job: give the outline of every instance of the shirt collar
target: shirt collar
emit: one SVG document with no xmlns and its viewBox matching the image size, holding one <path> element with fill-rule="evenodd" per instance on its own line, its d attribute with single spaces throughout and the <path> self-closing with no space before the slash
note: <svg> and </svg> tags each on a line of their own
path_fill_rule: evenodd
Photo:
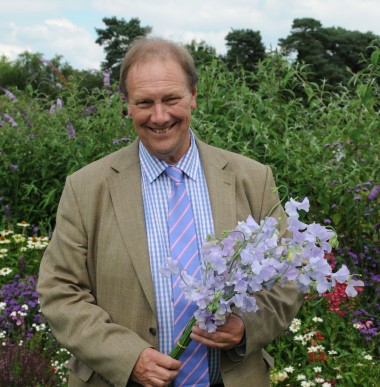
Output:
<svg viewBox="0 0 380 387">
<path fill-rule="evenodd" d="M 150 153 L 145 147 L 141 141 L 139 143 L 139 155 L 142 167 L 142 170 L 145 174 L 150 184 L 151 183 L 160 176 L 169 165 L 169 164 L 157 158 Z M 179 168 L 189 177 L 193 180 L 196 180 L 199 168 L 200 163 L 200 159 L 198 150 L 195 141 L 195 137 L 191 129 L 190 130 L 191 145 L 189 149 L 179 161 L 176 165 Z"/>
</svg>

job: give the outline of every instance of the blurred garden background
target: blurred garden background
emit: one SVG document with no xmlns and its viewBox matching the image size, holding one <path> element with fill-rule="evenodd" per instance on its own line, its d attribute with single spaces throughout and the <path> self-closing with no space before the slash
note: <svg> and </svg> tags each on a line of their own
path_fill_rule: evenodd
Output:
<svg viewBox="0 0 380 387">
<path fill-rule="evenodd" d="M 281 386 L 377 386 L 380 379 L 379 329 L 380 325 L 380 276 L 379 271 L 380 241 L 380 41 L 378 36 L 335 28 L 325 28 L 315 19 L 295 19 L 290 34 L 279 42 L 279 50 L 269 51 L 263 48 L 259 31 L 233 30 L 226 37 L 228 52 L 222 56 L 204 42 L 191 42 L 187 45 L 195 58 L 199 74 L 198 106 L 193 115 L 192 128 L 201 139 L 210 144 L 243 154 L 271 166 L 284 199 L 309 197 L 311 207 L 306 220 L 332 226 L 338 234 L 339 246 L 326 258 L 333 267 L 344 263 L 365 282 L 355 299 L 346 298 L 343 285 L 323 297 L 308 295 L 297 317 L 286 332 L 267 348 L 276 361 L 271 384 Z M 106 56 L 101 71 L 75 70 L 60 57 L 44 58 L 42 53 L 23 53 L 13 62 L 2 56 L 0 65 L 0 386 L 64 386 L 67 382 L 67 371 L 64 364 L 71 355 L 55 341 L 39 309 L 36 285 L 41 257 L 54 229 L 55 215 L 66 176 L 92 161 L 129 144 L 136 136 L 116 80 L 120 61 L 133 38 L 152 31 L 150 26 L 141 26 L 139 19 L 104 18 L 105 28 L 98 30 L 98 43 L 104 47 Z"/>
</svg>

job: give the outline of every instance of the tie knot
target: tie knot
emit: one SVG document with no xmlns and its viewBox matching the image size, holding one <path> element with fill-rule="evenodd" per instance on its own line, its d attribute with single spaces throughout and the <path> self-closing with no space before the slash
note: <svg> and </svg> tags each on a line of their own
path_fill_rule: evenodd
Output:
<svg viewBox="0 0 380 387">
<path fill-rule="evenodd" d="M 182 170 L 177 167 L 174 167 L 170 166 L 165 169 L 165 173 L 176 183 L 183 183 L 183 174 Z"/>
</svg>

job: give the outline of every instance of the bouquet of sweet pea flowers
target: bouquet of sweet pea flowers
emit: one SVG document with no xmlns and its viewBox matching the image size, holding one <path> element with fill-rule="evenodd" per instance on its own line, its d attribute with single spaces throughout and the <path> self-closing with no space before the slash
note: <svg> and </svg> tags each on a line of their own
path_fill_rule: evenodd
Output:
<svg viewBox="0 0 380 387">
<path fill-rule="evenodd" d="M 171 258 L 167 258 L 166 265 L 160 271 L 166 276 L 180 273 L 182 280 L 181 287 L 185 294 L 186 298 L 196 303 L 197 309 L 178 342 L 169 355 L 179 360 L 179 358 L 191 340 L 190 335 L 192 327 L 197 323 L 203 329 L 212 332 L 225 322 L 234 305 L 242 312 L 256 312 L 258 308 L 254 294 L 265 288 L 269 290 L 277 283 L 281 285 L 288 281 L 294 282 L 301 292 L 307 293 L 315 289 L 320 295 L 332 289 L 336 283 L 347 283 L 346 292 L 348 296 L 356 296 L 355 286 L 363 286 L 363 282 L 353 278 L 345 264 L 334 274 L 324 255 L 331 252 L 332 248 L 337 246 L 337 237 L 333 230 L 316 223 L 306 224 L 299 220 L 299 210 L 309 211 L 309 202 L 306 197 L 301 203 L 292 199 L 284 205 L 287 216 L 287 228 L 292 236 L 280 239 L 278 228 L 279 223 L 284 220 L 268 216 L 258 224 L 250 215 L 246 221 L 240 221 L 234 230 L 224 232 L 221 237 L 210 236 L 203 246 L 201 252 L 202 276 L 199 280 L 182 271 Z"/>
</svg>

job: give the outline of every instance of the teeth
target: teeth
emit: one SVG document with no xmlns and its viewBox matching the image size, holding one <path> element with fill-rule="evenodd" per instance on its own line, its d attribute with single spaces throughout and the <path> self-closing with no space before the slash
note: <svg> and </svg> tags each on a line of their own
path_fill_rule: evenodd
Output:
<svg viewBox="0 0 380 387">
<path fill-rule="evenodd" d="M 158 134 L 163 134 L 168 132 L 169 130 L 169 128 L 151 128 L 151 130 Z"/>
</svg>

